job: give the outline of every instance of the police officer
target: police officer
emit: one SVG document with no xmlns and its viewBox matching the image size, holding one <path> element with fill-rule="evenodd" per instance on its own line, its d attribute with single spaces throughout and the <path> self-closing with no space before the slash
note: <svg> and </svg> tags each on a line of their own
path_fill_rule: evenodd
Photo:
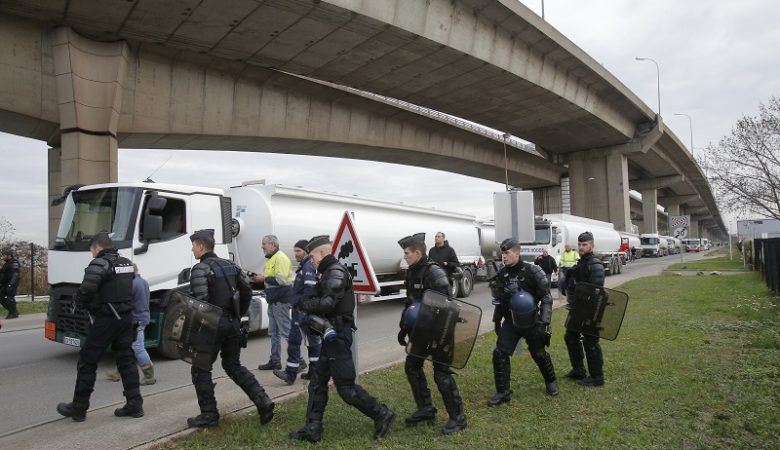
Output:
<svg viewBox="0 0 780 450">
<path fill-rule="evenodd" d="M 547 393 L 553 397 L 559 393 L 552 361 L 544 346 L 549 346 L 552 302 L 546 275 L 540 267 L 522 261 L 520 255 L 520 244 L 516 239 L 510 238 L 503 241 L 500 246 L 504 266 L 491 283 L 491 291 L 496 303 L 493 319 L 498 337 L 493 354 L 493 362 L 496 393 L 488 402 L 488 406 L 496 406 L 511 401 L 511 391 L 509 387 L 511 368 L 509 358 L 521 338 L 526 340 L 530 354 L 541 372 L 546 384 Z"/>
<path fill-rule="evenodd" d="M 299 265 L 297 269 L 290 299 L 290 304 L 292 308 L 292 325 L 289 332 L 287 349 L 288 357 L 285 370 L 277 369 L 273 370 L 274 375 L 286 382 L 289 386 L 294 383 L 298 373 L 305 369 L 306 365 L 303 361 L 300 350 L 303 338 L 303 332 L 307 335 L 309 363 L 309 372 L 301 375 L 302 379 L 310 380 L 313 372 L 312 366 L 317 363 L 321 349 L 321 337 L 310 330 L 306 318 L 306 314 L 301 311 L 300 306 L 301 302 L 316 295 L 317 274 L 305 249 L 308 244 L 307 240 L 303 239 L 296 242 L 294 246 L 294 256 Z"/>
<path fill-rule="evenodd" d="M 591 336 L 567 330 L 564 337 L 572 367 L 572 370 L 565 375 L 568 378 L 576 380 L 579 385 L 587 387 L 599 387 L 604 385 L 603 366 L 603 357 L 598 337 Z M 605 278 L 604 269 L 600 260 L 593 255 L 593 235 L 589 232 L 584 232 L 578 236 L 578 251 L 581 258 L 568 276 L 567 300 L 570 305 L 576 304 L 575 286 L 577 282 L 586 282 L 603 288 Z M 591 376 L 587 376 L 583 362 L 583 356 L 587 358 L 588 369 Z"/>
<path fill-rule="evenodd" d="M 370 395 L 359 385 L 355 383 L 356 373 L 351 348 L 353 339 L 355 298 L 352 286 L 352 279 L 346 268 L 331 254 L 331 243 L 327 235 L 320 235 L 310 239 L 306 249 L 309 253 L 313 264 L 321 277 L 317 285 L 317 296 L 302 303 L 302 310 L 307 313 L 328 320 L 335 332 L 335 338 L 323 340 L 320 359 L 314 368 L 314 373 L 308 389 L 309 398 L 305 425 L 297 431 L 289 433 L 290 438 L 314 443 L 321 440 L 323 415 L 328 401 L 328 384 L 331 377 L 341 398 L 348 404 L 356 408 L 374 421 L 374 439 L 386 436 L 395 418 L 393 411 Z"/>
<path fill-rule="evenodd" d="M 119 255 L 117 250 L 113 248 L 113 242 L 107 233 L 98 233 L 90 242 L 90 250 L 94 258 L 85 269 L 85 276 L 74 298 L 75 302 L 88 310 L 92 322 L 81 350 L 77 366 L 77 378 L 72 402 L 57 404 L 57 412 L 78 422 L 84 421 L 95 382 L 98 363 L 109 345 L 114 352 L 116 363 L 123 385 L 126 404 L 114 411 L 115 417 L 140 417 L 144 416 L 135 357 L 131 347 L 135 337 L 132 314 L 133 308 L 133 290 L 132 286 L 134 271 L 131 261 Z"/>
<path fill-rule="evenodd" d="M 221 351 L 222 366 L 226 373 L 247 395 L 257 407 L 261 424 L 266 424 L 274 417 L 274 402 L 270 399 L 253 374 L 240 363 L 240 353 L 243 339 L 240 327 L 240 319 L 247 311 L 252 295 L 250 287 L 240 268 L 230 261 L 218 257 L 214 252 L 214 230 L 198 230 L 191 236 L 193 256 L 201 261 L 192 267 L 190 281 L 190 292 L 193 297 L 201 301 L 210 303 L 223 309 L 216 335 L 216 341 L 211 357 L 212 365 Z M 213 427 L 218 425 L 219 416 L 211 372 L 192 365 L 191 374 L 201 412 L 197 417 L 188 418 L 187 423 L 189 427 Z M 236 290 L 240 296 L 238 302 L 233 298 Z"/>
<path fill-rule="evenodd" d="M 1 253 L 4 263 L 0 271 L 0 303 L 8 312 L 6 319 L 14 319 L 19 317 L 16 304 L 15 297 L 20 279 L 20 265 L 18 259 L 14 256 L 14 252 L 12 248 L 8 247 L 2 249 Z"/>
<path fill-rule="evenodd" d="M 405 284 L 407 297 L 402 315 L 398 340 L 400 345 L 407 347 L 406 336 L 412 331 L 404 320 L 404 316 L 410 306 L 421 301 L 425 290 L 432 290 L 447 295 L 449 291 L 449 284 L 446 272 L 434 261 L 426 255 L 425 233 L 418 233 L 397 241 L 404 252 L 404 259 L 409 265 L 406 275 Z M 431 400 L 431 395 L 423 368 L 424 356 L 415 351 L 413 342 L 412 349 L 405 362 L 405 371 L 418 410 L 404 420 L 408 426 L 415 425 L 421 422 L 433 422 L 437 411 Z M 442 430 L 444 434 L 450 434 L 463 430 L 468 425 L 463 409 L 463 403 L 456 383 L 448 366 L 440 362 L 433 362 L 434 379 L 441 394 L 450 419 Z"/>
</svg>

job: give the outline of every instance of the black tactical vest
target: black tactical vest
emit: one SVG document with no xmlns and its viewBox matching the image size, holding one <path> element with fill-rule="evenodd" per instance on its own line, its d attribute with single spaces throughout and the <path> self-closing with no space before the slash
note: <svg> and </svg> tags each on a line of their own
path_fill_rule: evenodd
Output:
<svg viewBox="0 0 780 450">
<path fill-rule="evenodd" d="M 216 257 L 214 258 L 208 258 L 202 262 L 206 263 L 210 267 L 211 271 L 208 278 L 209 303 L 213 304 L 221 308 L 226 312 L 234 312 L 233 295 L 237 288 L 240 274 L 237 266 L 231 262 L 221 258 Z"/>
<path fill-rule="evenodd" d="M 133 290 L 134 268 L 130 260 L 112 253 L 108 253 L 102 257 L 109 265 L 107 277 L 100 286 L 97 297 L 99 303 L 128 303 L 132 304 L 133 298 Z"/>
</svg>

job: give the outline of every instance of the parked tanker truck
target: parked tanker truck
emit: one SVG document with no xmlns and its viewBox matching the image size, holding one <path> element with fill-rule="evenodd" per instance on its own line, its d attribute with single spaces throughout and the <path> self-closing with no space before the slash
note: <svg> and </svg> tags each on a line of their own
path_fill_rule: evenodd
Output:
<svg viewBox="0 0 780 450">
<path fill-rule="evenodd" d="M 620 256 L 621 236 L 614 228 L 613 224 L 592 219 L 566 214 L 547 214 L 535 217 L 535 241 L 521 243 L 521 256 L 524 261 L 532 262 L 541 255 L 545 248 L 549 249 L 549 254 L 555 258 L 556 264 L 560 265 L 560 258 L 567 244 L 576 250 L 578 237 L 582 232 L 589 231 L 594 235 L 594 248 L 593 253 L 601 260 L 607 275 L 622 273 L 622 264 Z M 554 273 L 551 282 L 557 284 L 557 274 Z"/>
<path fill-rule="evenodd" d="M 188 289 L 190 268 L 195 264 L 188 235 L 199 229 L 214 229 L 216 255 L 233 260 L 247 271 L 262 273 L 266 261 L 259 244 L 263 235 L 278 235 L 282 251 L 292 258 L 294 242 L 320 234 L 334 235 L 345 211 L 352 211 L 359 234 L 380 284 L 381 292 L 378 296 L 362 296 L 362 302 L 403 296 L 403 253 L 396 243 L 399 238 L 418 232 L 427 232 L 427 244 L 432 245 L 435 232 L 443 231 L 458 254 L 464 274 L 454 287 L 456 295 L 464 297 L 470 295 L 477 271 L 483 265 L 482 250 L 491 251 L 491 244 L 479 242 L 482 237 L 492 240 L 491 227 L 476 223 L 473 216 L 303 189 L 253 183 L 246 183 L 226 190 L 199 187 L 150 183 L 112 183 L 71 188 L 63 194 L 64 208 L 56 238 L 49 252 L 49 282 L 50 300 L 45 328 L 46 339 L 79 347 L 84 340 L 89 324 L 88 313 L 72 300 L 83 277 L 84 269 L 90 261 L 89 241 L 97 232 L 108 231 L 120 254 L 136 263 L 142 276 L 149 282 L 151 293 L 151 322 L 145 333 L 147 347 L 157 347 L 164 356 L 174 357 L 176 352 L 172 341 L 162 334 L 168 329 L 166 311 L 171 292 Z M 249 308 L 250 331 L 267 329 L 267 306 L 261 292 L 256 292 Z"/>
</svg>

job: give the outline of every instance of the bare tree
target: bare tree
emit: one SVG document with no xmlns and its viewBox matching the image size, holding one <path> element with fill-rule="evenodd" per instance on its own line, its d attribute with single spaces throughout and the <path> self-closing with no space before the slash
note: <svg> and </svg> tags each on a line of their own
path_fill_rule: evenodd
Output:
<svg viewBox="0 0 780 450">
<path fill-rule="evenodd" d="M 780 97 L 775 96 L 765 105 L 760 103 L 758 116 L 743 116 L 733 128 L 730 135 L 724 138 L 716 145 L 710 145 L 707 149 L 707 163 L 710 181 L 714 188 L 721 204 L 727 209 L 739 213 L 780 219 Z"/>
<path fill-rule="evenodd" d="M 15 228 L 11 222 L 4 217 L 0 217 L 0 243 L 8 243 L 12 241 L 14 236 Z"/>
</svg>

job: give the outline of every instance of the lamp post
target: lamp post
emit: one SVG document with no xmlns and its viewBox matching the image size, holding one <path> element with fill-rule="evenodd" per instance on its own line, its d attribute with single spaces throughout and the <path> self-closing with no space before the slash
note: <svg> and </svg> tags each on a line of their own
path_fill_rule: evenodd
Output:
<svg viewBox="0 0 780 450">
<path fill-rule="evenodd" d="M 690 115 L 683 113 L 673 113 L 673 115 L 678 116 L 683 116 L 687 117 L 689 122 L 690 136 L 690 150 L 692 157 L 694 153 L 693 139 L 692 122 L 692 119 Z"/>
<path fill-rule="evenodd" d="M 510 133 L 505 133 L 502 134 L 503 140 L 504 159 L 505 169 L 505 187 L 507 191 L 509 191 L 508 178 L 508 167 L 507 148 L 507 144 L 506 146 L 507 140 L 511 137 Z"/>
<path fill-rule="evenodd" d="M 658 116 L 662 115 L 661 114 L 661 106 L 660 83 L 660 69 L 658 63 L 654 59 L 650 58 L 638 57 L 634 57 L 638 61 L 650 61 L 654 63 L 656 67 L 657 71 L 657 85 L 658 107 Z"/>
</svg>

